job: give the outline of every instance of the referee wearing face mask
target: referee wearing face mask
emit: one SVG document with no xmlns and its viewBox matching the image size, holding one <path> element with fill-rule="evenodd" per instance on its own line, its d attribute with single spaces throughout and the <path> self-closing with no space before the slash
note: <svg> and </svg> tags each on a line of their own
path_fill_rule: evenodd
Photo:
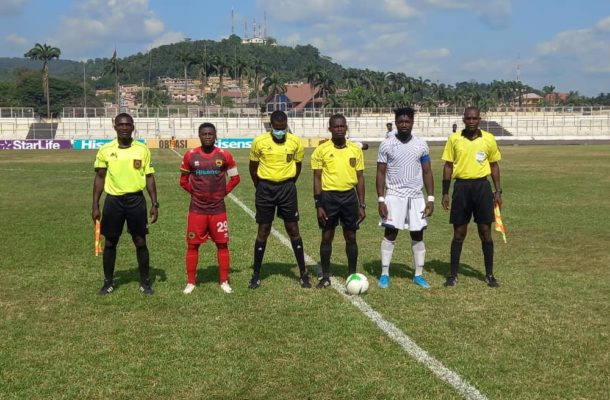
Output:
<svg viewBox="0 0 610 400">
<path fill-rule="evenodd" d="M 258 225 L 258 230 L 254 250 L 253 274 L 249 284 L 249 289 L 256 289 L 261 285 L 260 272 L 268 237 L 270 233 L 275 214 L 284 221 L 284 227 L 290 239 L 299 270 L 299 283 L 302 288 L 312 288 L 305 267 L 303 243 L 300 235 L 298 223 L 299 217 L 296 183 L 301 171 L 304 154 L 304 148 L 299 137 L 287 132 L 287 115 L 282 111 L 277 110 L 272 113 L 270 119 L 272 130 L 256 137 L 253 141 L 249 157 L 249 170 L 251 178 L 256 189 L 255 199 L 256 215 L 255 219 Z"/>
</svg>

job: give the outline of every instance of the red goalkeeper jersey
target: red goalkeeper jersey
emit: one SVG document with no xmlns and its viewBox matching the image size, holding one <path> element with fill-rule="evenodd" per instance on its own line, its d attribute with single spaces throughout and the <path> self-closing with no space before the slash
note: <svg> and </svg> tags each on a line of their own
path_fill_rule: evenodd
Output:
<svg viewBox="0 0 610 400">
<path fill-rule="evenodd" d="M 217 147 L 210 153 L 204 153 L 201 147 L 197 147 L 186 152 L 180 168 L 182 174 L 180 183 L 191 195 L 190 211 L 202 214 L 217 214 L 226 212 L 224 197 L 233 189 L 235 179 L 239 182 L 239 177 L 236 165 L 232 155 L 228 152 Z M 228 188 L 227 181 L 227 175 L 231 177 L 231 184 Z"/>
</svg>

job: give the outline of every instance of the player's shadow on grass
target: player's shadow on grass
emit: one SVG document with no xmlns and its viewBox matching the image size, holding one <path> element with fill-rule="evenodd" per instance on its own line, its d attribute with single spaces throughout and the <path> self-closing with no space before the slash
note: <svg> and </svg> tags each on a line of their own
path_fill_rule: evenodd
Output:
<svg viewBox="0 0 610 400">
<path fill-rule="evenodd" d="M 117 270 L 115 270 L 114 279 L 115 288 L 119 287 L 130 282 L 140 282 L 140 276 L 138 267 L 134 268 Z M 150 266 L 149 274 L 151 281 L 151 285 L 158 281 L 162 282 L 166 281 L 166 274 L 164 269 L 157 268 Z"/>
<path fill-rule="evenodd" d="M 444 261 L 436 260 L 430 260 L 425 263 L 424 270 L 432 272 L 442 276 L 449 276 L 450 272 L 450 263 Z M 460 263 L 458 273 L 460 275 L 475 278 L 484 281 L 485 275 L 481 270 L 474 268 L 467 264 Z"/>
<path fill-rule="evenodd" d="M 330 276 L 340 277 L 343 278 L 347 278 L 348 274 L 348 268 L 346 264 L 338 264 L 330 263 Z M 310 277 L 322 278 L 322 271 L 319 263 L 316 265 L 308 265 L 307 268 Z M 358 272 L 360 271 L 355 271 Z"/>
<path fill-rule="evenodd" d="M 390 274 L 392 277 L 407 278 L 412 279 L 414 275 L 414 270 L 409 266 L 403 263 L 391 263 L 390 268 Z M 379 277 L 381 274 L 381 260 L 376 260 L 374 261 L 363 264 L 364 271 L 373 276 Z"/>
<path fill-rule="evenodd" d="M 198 285 L 210 282 L 215 283 L 219 283 L 220 281 L 219 269 L 218 265 L 210 265 L 202 266 L 201 264 L 197 266 L 196 276 L 196 280 Z M 232 272 L 236 272 L 238 271 L 230 266 L 229 274 L 229 278 L 231 273 Z"/>
<path fill-rule="evenodd" d="M 272 275 L 281 275 L 294 280 L 298 280 L 300 277 L 298 273 L 298 268 L 295 263 L 263 263 L 261 269 L 260 276 L 261 282 Z M 311 275 L 313 271 L 308 271 Z"/>
</svg>

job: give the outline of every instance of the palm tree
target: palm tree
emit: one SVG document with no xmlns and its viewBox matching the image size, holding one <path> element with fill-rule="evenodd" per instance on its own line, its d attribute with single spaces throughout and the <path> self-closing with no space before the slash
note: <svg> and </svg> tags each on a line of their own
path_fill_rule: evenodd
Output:
<svg viewBox="0 0 610 400">
<path fill-rule="evenodd" d="M 198 78 L 201 82 L 201 88 L 200 95 L 202 99 L 205 99 L 205 88 L 207 85 L 207 78 L 211 71 L 211 62 L 210 57 L 207 56 L 207 50 L 203 50 L 205 51 L 199 57 L 196 62 L 197 68 L 198 66 L 197 72 Z"/>
<path fill-rule="evenodd" d="M 277 72 L 273 72 L 269 75 L 263 79 L 263 84 L 262 91 L 268 95 L 272 95 L 274 99 L 274 110 L 277 109 L 276 95 L 286 92 L 287 88 L 283 80 L 279 76 Z"/>
<path fill-rule="evenodd" d="M 196 62 L 193 55 L 190 51 L 186 50 L 178 50 L 177 55 L 178 59 L 182 65 L 184 74 L 185 96 L 185 103 L 189 102 L 188 101 L 188 83 L 187 76 L 188 68 Z"/>
<path fill-rule="evenodd" d="M 50 117 L 50 115 L 49 77 L 48 66 L 49 61 L 55 58 L 59 59 L 61 52 L 59 48 L 50 46 L 45 43 L 43 45 L 36 43 L 34 47 L 24 54 L 24 57 L 34 60 L 39 60 L 43 61 L 42 74 L 42 78 L 43 90 L 47 105 L 47 117 Z"/>
<path fill-rule="evenodd" d="M 315 102 L 316 88 L 320 80 L 321 70 L 319 66 L 314 64 L 310 64 L 305 67 L 304 74 L 306 80 L 310 86 L 312 93 L 312 108 L 315 112 Z"/>
<path fill-rule="evenodd" d="M 551 85 L 547 85 L 542 88 L 546 98 L 546 94 L 547 96 L 548 94 L 552 101 L 552 105 L 555 105 L 555 98 L 554 94 L 555 86 Z"/>
<path fill-rule="evenodd" d="M 221 53 L 213 56 L 211 62 L 212 66 L 217 73 L 219 77 L 219 88 L 221 109 L 222 111 L 223 103 L 223 83 L 224 75 L 229 68 L 231 64 L 229 58 L 226 53 Z"/>
<path fill-rule="evenodd" d="M 267 67 L 261 59 L 257 57 L 253 57 L 250 61 L 250 65 L 249 67 L 250 71 L 250 75 L 253 79 L 253 84 L 256 95 L 256 100 L 257 110 L 260 110 L 260 106 L 259 93 L 262 81 L 262 75 L 267 71 Z"/>
<path fill-rule="evenodd" d="M 103 71 L 103 75 L 115 75 L 115 81 L 116 99 L 118 107 L 120 108 L 119 80 L 119 75 L 124 73 L 124 69 L 119 63 L 117 55 L 116 50 L 115 50 L 112 57 L 105 63 Z"/>
<path fill-rule="evenodd" d="M 329 94 L 334 94 L 336 91 L 336 83 L 332 76 L 325 70 L 321 70 L 318 79 L 317 84 L 320 88 L 322 93 L 322 98 L 324 98 Z"/>
</svg>

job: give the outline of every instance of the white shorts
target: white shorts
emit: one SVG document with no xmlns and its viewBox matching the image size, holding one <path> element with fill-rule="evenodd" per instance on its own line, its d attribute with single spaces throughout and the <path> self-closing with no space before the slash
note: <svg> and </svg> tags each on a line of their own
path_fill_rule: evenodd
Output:
<svg viewBox="0 0 610 400">
<path fill-rule="evenodd" d="M 414 198 L 402 197 L 391 195 L 385 196 L 385 203 L 388 211 L 388 215 L 387 219 L 380 219 L 379 225 L 390 228 L 413 231 L 422 231 L 427 225 L 427 221 L 424 215 L 426 204 L 424 198 Z"/>
</svg>

